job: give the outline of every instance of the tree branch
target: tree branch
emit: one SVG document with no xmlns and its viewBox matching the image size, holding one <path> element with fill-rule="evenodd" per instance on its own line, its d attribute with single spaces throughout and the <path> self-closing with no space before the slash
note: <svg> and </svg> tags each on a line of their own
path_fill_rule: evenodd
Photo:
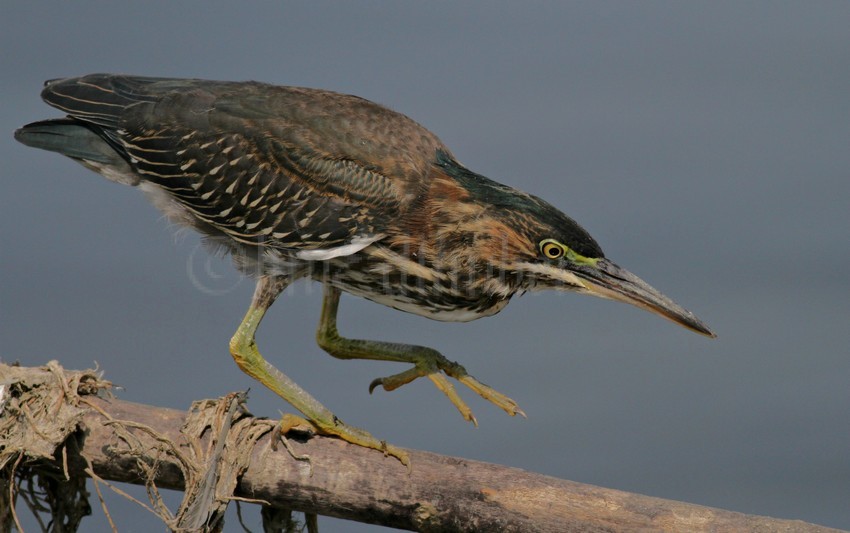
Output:
<svg viewBox="0 0 850 533">
<path fill-rule="evenodd" d="M 248 465 L 235 488 L 235 497 L 265 500 L 271 506 L 412 530 L 439 531 L 526 531 L 553 532 L 594 530 L 826 532 L 835 530 L 802 522 L 760 517 L 581 484 L 498 465 L 413 450 L 409 450 L 413 470 L 409 471 L 394 458 L 332 438 L 297 436 L 289 439 L 292 450 L 270 448 L 272 432 L 260 438 L 252 449 Z M 78 403 L 84 410 L 75 446 L 68 446 L 68 468 L 72 475 L 84 471 L 89 461 L 95 474 L 103 479 L 144 484 L 151 471 L 157 488 L 184 489 L 183 468 L 172 455 L 162 453 L 163 437 L 180 451 L 209 445 L 211 430 L 195 443 L 181 431 L 189 413 L 89 395 Z M 130 454 L 121 431 L 130 432 L 140 445 Z M 145 464 L 159 466 L 153 470 L 141 468 L 139 459 Z M 309 455 L 310 461 L 294 459 L 293 455 Z M 267 422 L 247 417 L 249 424 Z M 148 456 L 139 457 L 138 450 L 149 450 Z M 114 421 L 133 421 L 123 425 Z"/>
</svg>

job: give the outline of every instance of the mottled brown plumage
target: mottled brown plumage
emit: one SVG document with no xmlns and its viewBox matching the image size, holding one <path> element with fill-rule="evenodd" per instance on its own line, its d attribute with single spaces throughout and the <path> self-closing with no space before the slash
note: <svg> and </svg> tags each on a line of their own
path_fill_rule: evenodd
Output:
<svg viewBox="0 0 850 533">
<path fill-rule="evenodd" d="M 428 376 L 471 421 L 475 419 L 441 372 L 457 379 L 511 414 L 521 412 L 513 401 L 472 379 L 463 368 L 428 348 L 341 338 L 335 324 L 340 290 L 438 320 L 467 321 L 499 312 L 514 295 L 528 290 L 550 288 L 589 293 L 638 305 L 706 335 L 713 335 L 697 318 L 604 257 L 596 241 L 577 223 L 541 199 L 487 179 L 461 166 L 441 140 L 408 117 L 361 98 L 322 90 L 261 84 L 99 75 L 49 81 L 41 94 L 47 103 L 67 113 L 68 117 L 29 124 L 15 134 L 20 142 L 69 156 L 114 181 L 139 186 L 176 222 L 196 228 L 212 242 L 229 250 L 241 270 L 259 279 L 254 301 L 230 346 L 238 365 L 302 410 L 320 430 L 369 447 L 384 448 L 373 436 L 345 425 L 261 357 L 252 339 L 264 312 L 282 290 L 295 279 L 308 276 L 325 284 L 325 303 L 318 335 L 320 345 L 336 357 L 382 359 L 414 363 L 412 370 L 374 382 L 390 390 L 421 376 Z M 393 449 L 389 451 L 403 460 L 403 452 Z"/>
</svg>

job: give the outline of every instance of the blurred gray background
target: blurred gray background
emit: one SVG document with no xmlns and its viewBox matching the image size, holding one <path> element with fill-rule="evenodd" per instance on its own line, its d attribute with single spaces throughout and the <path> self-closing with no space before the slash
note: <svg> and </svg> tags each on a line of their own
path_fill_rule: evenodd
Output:
<svg viewBox="0 0 850 533">
<path fill-rule="evenodd" d="M 185 409 L 193 400 L 251 388 L 250 409 L 272 417 L 288 406 L 237 370 L 226 347 L 248 304 L 253 287 L 222 260 L 208 258 L 193 234 L 178 236 L 136 189 L 114 185 L 69 160 L 15 143 L 11 132 L 25 122 L 62 115 L 39 100 L 43 80 L 102 71 L 149 75 L 261 81 L 326 88 L 362 96 L 404 112 L 438 134 L 467 167 L 546 199 L 582 223 L 600 242 L 607 255 L 694 311 L 719 333 L 718 340 L 705 339 L 633 307 L 581 296 L 542 292 L 517 299 L 498 316 L 467 324 L 440 324 L 344 296 L 339 319 L 342 334 L 432 345 L 467 366 L 471 373 L 517 400 L 529 419 L 513 419 L 463 390 L 481 425 L 469 426 L 426 379 L 392 392 L 366 392 L 370 379 L 403 369 L 390 363 L 340 362 L 322 353 L 313 341 L 321 288 L 301 283 L 273 307 L 258 336 L 264 354 L 346 420 L 398 445 L 509 465 L 567 479 L 739 511 L 801 520 L 850 529 L 850 161 L 850 6 L 847 2 L 710 2 L 453 3 L 331 2 L 294 3 L 146 2 L 136 6 L 99 2 L 5 2 L 0 27 L 0 158 L 3 162 L 0 202 L 0 358 L 36 366 L 54 358 L 70 369 L 100 365 L 127 400 Z M 120 531 L 162 529 L 154 517 L 117 497 L 108 498 Z M 371 531 L 380 528 L 320 518 L 324 532 Z M 97 508 L 86 529 L 108 529 Z M 245 511 L 248 526 L 260 530 L 259 511 Z"/>
</svg>

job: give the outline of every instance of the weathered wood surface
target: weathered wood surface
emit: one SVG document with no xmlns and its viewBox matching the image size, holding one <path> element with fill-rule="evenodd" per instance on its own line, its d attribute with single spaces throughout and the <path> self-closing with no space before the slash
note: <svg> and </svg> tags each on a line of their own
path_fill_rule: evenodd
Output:
<svg viewBox="0 0 850 533">
<path fill-rule="evenodd" d="M 268 434 L 256 445 L 250 465 L 238 484 L 236 496 L 266 500 L 275 506 L 406 529 L 429 531 L 515 531 L 520 532 L 609 531 L 705 531 L 824 532 L 836 530 L 802 522 L 754 516 L 581 484 L 498 465 L 410 450 L 413 468 L 410 473 L 396 459 L 331 438 L 289 439 L 296 454 L 309 454 L 312 464 L 294 459 L 282 446 L 275 450 L 268 448 Z M 82 450 L 102 478 L 133 483 L 144 483 L 134 457 L 115 455 L 116 437 L 102 414 L 93 409 L 85 416 L 86 433 Z M 184 412 L 121 401 L 89 397 L 92 404 L 115 419 L 134 421 L 149 426 L 178 444 L 185 442 L 179 430 L 186 416 Z M 155 482 L 161 488 L 183 489 L 183 482 L 179 467 L 164 460 Z M 71 457 L 71 466 L 82 466 Z M 137 433 L 143 441 L 150 437 Z"/>
</svg>

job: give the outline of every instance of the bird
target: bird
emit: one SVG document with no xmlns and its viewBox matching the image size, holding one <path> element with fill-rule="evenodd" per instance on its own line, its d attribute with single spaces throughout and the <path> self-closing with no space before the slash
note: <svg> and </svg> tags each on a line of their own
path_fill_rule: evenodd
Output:
<svg viewBox="0 0 850 533">
<path fill-rule="evenodd" d="M 326 90 L 260 83 L 161 78 L 108 74 L 90 75 L 45 81 L 41 98 L 67 116 L 34 122 L 15 131 L 15 138 L 25 145 L 62 154 L 117 183 L 138 187 L 174 223 L 197 230 L 211 246 L 230 254 L 238 270 L 257 282 L 250 305 L 228 346 L 238 367 L 286 400 L 304 416 L 292 418 L 286 427 L 305 422 L 316 432 L 380 451 L 409 465 L 407 452 L 343 421 L 260 354 L 254 336 L 269 307 L 292 282 L 305 277 L 323 284 L 323 303 L 316 335 L 318 345 L 335 358 L 391 361 L 411 364 L 408 370 L 372 381 L 368 389 L 393 390 L 424 376 L 445 394 L 467 421 L 478 423 L 448 377 L 463 385 L 511 415 L 524 414 L 515 401 L 473 377 L 463 367 L 430 347 L 342 337 L 336 323 L 342 291 L 399 310 L 440 321 L 465 322 L 499 313 L 513 297 L 529 291 L 552 290 L 582 293 L 632 304 L 710 338 L 716 335 L 696 316 L 605 256 L 597 241 L 573 219 L 540 198 L 492 180 L 466 168 L 434 134 L 405 115 L 360 97 Z"/>
</svg>

